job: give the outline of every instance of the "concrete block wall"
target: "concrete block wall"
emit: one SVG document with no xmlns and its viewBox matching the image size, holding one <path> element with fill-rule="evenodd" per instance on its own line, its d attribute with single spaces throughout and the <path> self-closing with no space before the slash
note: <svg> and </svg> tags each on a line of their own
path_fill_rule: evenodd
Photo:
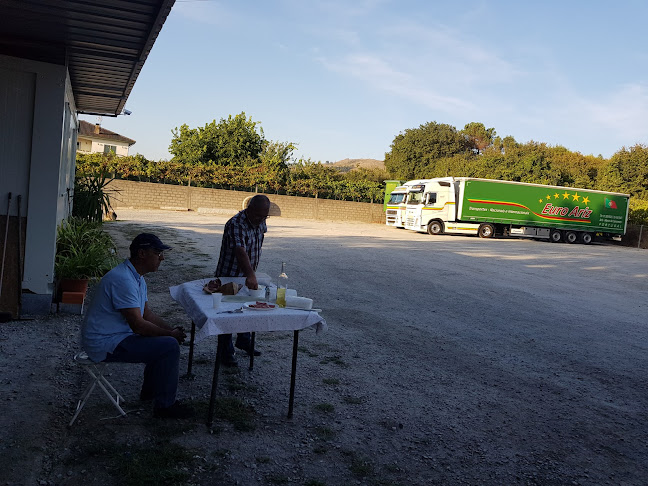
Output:
<svg viewBox="0 0 648 486">
<path fill-rule="evenodd" d="M 110 198 L 115 211 L 121 207 L 140 209 L 160 209 L 183 210 L 232 214 L 241 209 L 246 199 L 255 195 L 250 192 L 203 188 L 165 184 L 119 180 L 113 180 L 107 189 L 114 191 Z M 272 203 L 270 215 L 290 218 L 335 221 L 353 221 L 384 224 L 385 218 L 383 210 L 383 204 L 354 202 L 270 194 L 266 194 Z"/>
</svg>

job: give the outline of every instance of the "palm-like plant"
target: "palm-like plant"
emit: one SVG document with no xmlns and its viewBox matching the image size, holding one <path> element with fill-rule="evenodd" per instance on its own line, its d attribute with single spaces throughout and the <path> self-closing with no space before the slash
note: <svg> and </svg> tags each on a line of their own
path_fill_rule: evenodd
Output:
<svg viewBox="0 0 648 486">
<path fill-rule="evenodd" d="M 104 214 L 107 214 L 112 211 L 110 200 L 110 195 L 112 191 L 105 189 L 113 179 L 109 177 L 107 170 L 101 169 L 94 176 L 78 177 L 75 181 L 73 212 L 75 217 L 90 221 L 101 222 Z"/>
</svg>

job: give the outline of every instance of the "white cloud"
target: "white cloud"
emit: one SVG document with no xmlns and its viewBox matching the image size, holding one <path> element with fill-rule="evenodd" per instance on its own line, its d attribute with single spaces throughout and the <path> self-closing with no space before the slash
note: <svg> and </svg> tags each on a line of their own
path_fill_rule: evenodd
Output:
<svg viewBox="0 0 648 486">
<path fill-rule="evenodd" d="M 415 103 L 421 104 L 435 110 L 451 111 L 458 109 L 464 110 L 470 108 L 470 104 L 457 97 L 442 95 L 432 89 L 422 87 L 420 81 L 412 74 L 401 72 L 382 59 L 370 54 L 350 54 L 337 61 L 332 61 L 321 57 L 320 62 L 329 69 L 358 79 L 375 89 L 390 93 Z"/>
</svg>

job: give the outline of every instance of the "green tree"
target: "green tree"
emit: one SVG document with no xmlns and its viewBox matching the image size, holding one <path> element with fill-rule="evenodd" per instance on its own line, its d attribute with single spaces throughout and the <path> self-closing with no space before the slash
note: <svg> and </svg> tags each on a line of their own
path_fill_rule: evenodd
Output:
<svg viewBox="0 0 648 486">
<path fill-rule="evenodd" d="M 385 154 L 385 167 L 393 179 L 411 179 L 423 171 L 434 170 L 435 161 L 442 158 L 465 152 L 471 148 L 470 144 L 464 135 L 460 133 L 451 125 L 429 122 L 414 129 L 408 129 L 396 136 L 391 145 L 390 151 Z"/>
<path fill-rule="evenodd" d="M 196 164 L 206 162 L 205 155 L 206 149 L 206 145 L 202 140 L 200 128 L 191 129 L 185 123 L 178 128 L 172 130 L 173 137 L 168 150 L 174 156 L 173 158 L 176 162 Z"/>
<path fill-rule="evenodd" d="M 600 189 L 628 193 L 641 199 L 648 199 L 648 146 L 638 144 L 629 148 L 624 147 L 613 155 L 607 164 L 602 168 L 598 183 Z"/>
<path fill-rule="evenodd" d="M 475 122 L 472 122 L 465 125 L 461 133 L 467 137 L 472 149 L 479 153 L 480 153 L 485 149 L 493 145 L 493 140 L 496 135 L 496 132 L 494 128 L 486 128 L 484 124 Z"/>
<path fill-rule="evenodd" d="M 233 117 L 229 115 L 227 119 L 215 120 L 202 127 L 193 129 L 184 124 L 172 131 L 173 137 L 168 151 L 174 155 L 174 159 L 186 163 L 199 163 L 229 166 L 245 167 L 258 165 L 265 141 L 262 128 L 256 129 L 260 123 L 248 118 L 244 112 Z"/>
</svg>

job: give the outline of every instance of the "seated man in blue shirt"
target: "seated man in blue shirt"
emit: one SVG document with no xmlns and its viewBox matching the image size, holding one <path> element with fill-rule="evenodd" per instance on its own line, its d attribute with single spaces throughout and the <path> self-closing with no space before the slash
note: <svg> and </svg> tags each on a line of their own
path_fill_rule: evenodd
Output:
<svg viewBox="0 0 648 486">
<path fill-rule="evenodd" d="M 154 416 L 164 418 L 185 418 L 192 415 L 192 410 L 176 400 L 179 369 L 179 344 L 185 340 L 186 335 L 182 327 L 171 327 L 151 310 L 147 301 L 147 286 L 143 276 L 148 273 L 157 271 L 164 258 L 164 251 L 171 248 L 162 243 L 158 237 L 149 233 L 141 233 L 130 244 L 130 257 L 107 273 L 101 280 L 84 320 L 82 328 L 82 345 L 91 360 L 112 362 L 145 363 L 144 378 L 140 396 L 141 400 L 154 400 Z"/>
</svg>

